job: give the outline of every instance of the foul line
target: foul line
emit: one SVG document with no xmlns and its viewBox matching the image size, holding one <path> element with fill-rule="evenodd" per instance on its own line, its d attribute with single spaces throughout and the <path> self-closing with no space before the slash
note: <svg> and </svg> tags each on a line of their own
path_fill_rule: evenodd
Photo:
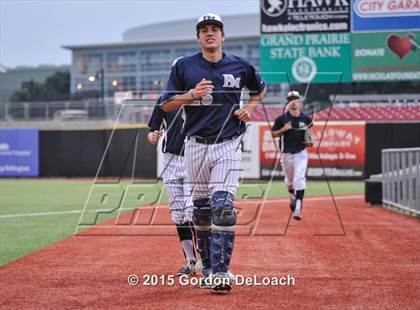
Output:
<svg viewBox="0 0 420 310">
<path fill-rule="evenodd" d="M 23 213 L 14 214 L 0 215 L 1 219 L 5 218 L 28 217 L 45 216 L 56 215 L 60 215 L 77 214 L 83 212 L 84 209 L 80 210 L 57 211 L 47 212 Z M 364 198 L 364 195 L 339 195 L 334 199 L 339 200 L 353 199 L 360 198 Z M 323 197 L 308 197 L 303 200 L 307 201 L 323 201 L 328 200 L 331 196 Z M 265 202 L 271 202 L 276 203 L 287 202 L 290 200 L 287 198 L 267 199 L 266 198 Z M 242 204 L 245 203 L 253 203 L 260 200 L 258 199 L 247 199 L 243 200 L 238 200 L 237 202 Z M 121 208 L 122 211 L 129 210 L 134 210 L 137 208 Z M 101 210 L 89 210 L 86 212 L 92 212 L 96 213 Z M 162 205 L 159 207 L 167 207 Z M 147 207 L 146 205 L 142 207 Z"/>
<path fill-rule="evenodd" d="M 58 211 L 45 212 L 25 213 L 12 214 L 4 215 L 0 215 L 0 218 L 5 218 L 26 217 L 45 216 L 54 215 L 58 215 L 77 214 L 83 212 L 83 209 L 79 210 Z M 86 212 L 96 213 L 103 210 L 97 209 L 99 210 L 87 210 Z M 123 208 L 119 210 L 133 210 L 136 208 Z"/>
</svg>

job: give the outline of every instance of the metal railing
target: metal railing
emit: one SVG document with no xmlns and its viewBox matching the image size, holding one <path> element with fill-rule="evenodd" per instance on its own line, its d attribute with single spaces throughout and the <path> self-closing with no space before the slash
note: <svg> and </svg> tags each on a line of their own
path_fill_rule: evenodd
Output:
<svg viewBox="0 0 420 310">
<path fill-rule="evenodd" d="M 43 102 L 16 102 L 0 103 L 0 122 L 20 122 L 24 121 L 28 122 L 57 121 L 115 121 L 119 115 L 119 122 L 132 124 L 139 123 L 147 123 L 152 113 L 156 101 L 146 100 L 139 100 L 136 105 L 126 104 L 117 104 L 113 101 L 108 101 L 102 102 L 98 100 L 90 100 L 88 101 L 65 101 Z"/>
<path fill-rule="evenodd" d="M 382 200 L 384 206 L 391 207 L 414 214 L 418 216 L 420 215 L 420 147 L 418 148 L 386 149 L 382 149 L 382 170 L 383 184 L 382 182 L 383 196 Z"/>
<path fill-rule="evenodd" d="M 128 100 L 116 103 L 113 99 L 107 98 L 103 103 L 99 100 L 67 101 L 31 102 L 0 102 L 0 122 L 13 122 L 30 121 L 34 122 L 51 121 L 68 121 L 75 120 L 98 121 L 115 121 L 119 114 L 119 122 L 132 124 L 135 123 L 148 123 L 150 117 L 157 100 L 145 99 Z M 268 97 L 263 100 L 266 107 L 270 107 L 283 106 L 285 99 L 276 97 Z M 305 105 L 305 111 L 311 114 L 322 109 L 323 105 L 319 102 L 312 102 Z"/>
<path fill-rule="evenodd" d="M 109 97 L 103 102 L 94 99 L 79 101 L 61 101 L 39 102 L 12 102 L 0 103 L 0 122 L 19 122 L 23 121 L 28 122 L 63 121 L 83 120 L 88 121 L 116 121 L 119 114 L 118 122 L 129 124 L 148 123 L 151 114 L 157 100 L 145 99 L 128 100 L 123 102 L 116 102 Z M 277 97 L 266 97 L 263 102 L 266 112 L 274 110 L 276 114 L 272 114 L 263 113 L 264 120 L 268 116 L 271 122 L 280 112 L 285 103 L 285 99 Z M 311 102 L 305 102 L 304 107 L 305 112 L 311 115 L 324 109 L 328 109 L 332 106 L 330 102 L 322 102 L 315 101 Z M 338 104 L 333 107 L 340 107 L 351 106 L 355 104 Z M 262 104 L 256 109 L 263 110 Z M 404 104 L 408 107 L 413 104 Z M 279 108 L 278 112 L 275 108 Z"/>
<path fill-rule="evenodd" d="M 9 102 L 0 104 L 0 120 L 7 121 L 43 121 L 54 120 L 60 117 L 61 112 L 66 111 L 77 110 L 81 111 L 82 110 L 86 111 L 87 119 L 92 120 L 97 120 L 112 119 L 115 114 L 115 106 L 113 102 L 105 103 L 96 100 L 88 101 L 61 101 L 39 102 Z"/>
</svg>

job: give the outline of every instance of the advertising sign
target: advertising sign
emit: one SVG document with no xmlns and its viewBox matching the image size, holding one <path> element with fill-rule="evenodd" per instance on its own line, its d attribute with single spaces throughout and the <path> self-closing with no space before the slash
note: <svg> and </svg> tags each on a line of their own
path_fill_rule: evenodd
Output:
<svg viewBox="0 0 420 310">
<path fill-rule="evenodd" d="M 291 34 L 265 35 L 260 38 L 260 70 L 265 80 L 269 83 L 326 83 L 351 82 L 351 38 L 350 33 L 313 33 L 311 34 Z"/>
<path fill-rule="evenodd" d="M 0 128 L 0 177 L 5 176 L 11 176 L 15 177 L 26 176 L 39 176 L 39 133 L 38 129 L 28 128 Z"/>
<path fill-rule="evenodd" d="M 363 177 L 364 166 L 365 162 L 365 124 L 362 122 L 351 122 L 341 123 L 333 122 L 329 123 L 324 132 L 324 123 L 316 122 L 312 129 L 315 146 L 308 149 L 309 157 L 309 163 L 307 175 L 310 177 L 322 177 L 325 169 L 325 174 L 329 177 L 354 177 L 358 178 Z M 273 140 L 269 127 L 265 125 L 260 125 L 260 161 L 261 177 L 279 176 L 283 174 L 281 170 L 280 159 L 281 155 L 279 151 L 278 139 Z M 319 153 L 316 152 L 317 148 L 320 143 Z"/>
<path fill-rule="evenodd" d="M 252 179 L 256 179 L 260 177 L 259 160 L 259 152 L 255 145 L 259 145 L 258 141 L 259 137 L 259 128 L 258 123 L 247 123 L 247 129 L 241 141 L 242 156 L 241 161 L 241 178 L 246 179 L 250 178 Z"/>
<path fill-rule="evenodd" d="M 420 80 L 420 31 L 413 31 L 409 32 L 391 32 L 369 33 L 358 33 L 352 34 L 352 77 L 354 81 L 391 81 Z"/>
<path fill-rule="evenodd" d="M 315 123 L 312 130 L 315 146 L 308 149 L 309 155 L 309 166 L 307 175 L 313 177 L 322 176 L 324 166 L 326 176 L 333 177 L 363 177 L 365 161 L 365 122 L 348 122 L 344 123 L 336 122 L 329 122 L 324 132 L 324 123 Z M 316 149 L 319 144 L 319 153 L 316 153 Z"/>
<path fill-rule="evenodd" d="M 260 146 L 259 144 L 260 158 L 260 176 L 263 178 L 267 178 L 273 176 L 281 176 L 281 170 L 280 159 L 281 155 L 279 147 L 279 138 L 273 139 L 270 127 L 267 125 L 260 124 L 259 130 L 260 139 L 259 137 Z"/>
<path fill-rule="evenodd" d="M 350 31 L 350 0 L 260 0 L 261 18 L 261 34 L 286 33 L 300 33 L 323 32 L 346 32 Z"/>
<path fill-rule="evenodd" d="M 420 0 L 353 0 L 352 15 L 352 32 L 361 31 L 401 30 L 420 30 Z"/>
</svg>

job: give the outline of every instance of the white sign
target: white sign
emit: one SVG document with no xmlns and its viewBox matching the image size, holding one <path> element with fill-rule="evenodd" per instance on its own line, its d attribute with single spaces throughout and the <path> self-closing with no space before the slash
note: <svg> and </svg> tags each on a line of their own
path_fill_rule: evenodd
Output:
<svg viewBox="0 0 420 310">
<path fill-rule="evenodd" d="M 357 15 L 367 18 L 393 16 L 393 17 L 400 16 L 414 16 L 420 14 L 420 0 L 374 0 L 376 1 L 368 0 L 356 0 L 354 9 Z"/>
<path fill-rule="evenodd" d="M 242 172 L 240 178 L 243 179 L 256 179 L 260 178 L 260 164 L 259 141 L 259 127 L 258 123 L 248 123 L 248 127 L 246 132 L 242 138 L 241 141 L 242 154 L 241 167 Z M 160 178 L 162 177 L 163 165 L 163 161 L 161 141 L 163 139 L 160 139 L 157 148 L 157 177 Z"/>
</svg>

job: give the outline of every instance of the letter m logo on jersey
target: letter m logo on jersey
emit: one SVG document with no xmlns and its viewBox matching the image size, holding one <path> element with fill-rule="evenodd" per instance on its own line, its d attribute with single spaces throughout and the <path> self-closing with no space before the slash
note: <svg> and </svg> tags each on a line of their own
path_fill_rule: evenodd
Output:
<svg viewBox="0 0 420 310">
<path fill-rule="evenodd" d="M 223 87 L 232 88 L 240 88 L 240 77 L 236 78 L 231 74 L 223 74 L 224 80 L 224 82 Z"/>
</svg>

